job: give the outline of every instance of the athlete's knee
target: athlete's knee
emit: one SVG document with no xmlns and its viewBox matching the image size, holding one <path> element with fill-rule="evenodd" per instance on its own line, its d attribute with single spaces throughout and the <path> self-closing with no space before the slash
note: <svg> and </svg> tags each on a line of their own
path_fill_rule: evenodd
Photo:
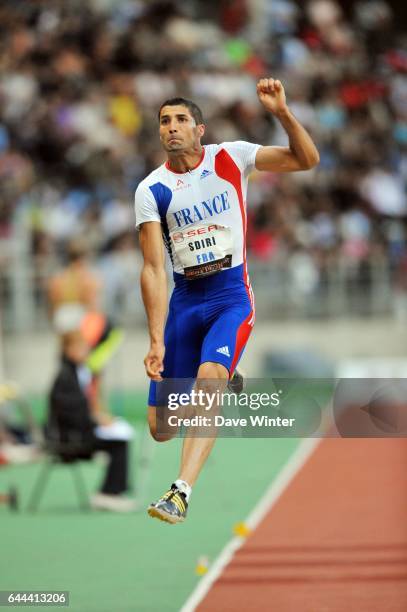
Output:
<svg viewBox="0 0 407 612">
<path fill-rule="evenodd" d="M 204 381 L 208 381 L 227 380 L 229 376 L 229 373 L 227 368 L 221 364 L 213 362 L 205 362 L 200 365 L 198 372 L 198 379 Z"/>
<path fill-rule="evenodd" d="M 150 433 L 154 440 L 158 442 L 165 442 L 171 439 L 176 435 L 178 428 L 169 425 L 168 421 L 163 413 L 163 409 L 158 407 L 150 406 L 148 408 L 148 422 Z"/>
<path fill-rule="evenodd" d="M 221 364 L 210 362 L 205 362 L 199 367 L 196 386 L 198 391 L 200 390 L 205 394 L 214 394 L 217 392 L 221 393 L 225 390 L 229 375 L 228 370 Z"/>
<path fill-rule="evenodd" d="M 151 424 L 150 422 L 149 425 L 150 434 L 155 441 L 158 442 L 164 442 L 168 441 L 174 437 L 174 434 L 166 433 L 165 433 L 158 431 L 156 424 Z"/>
<path fill-rule="evenodd" d="M 196 383 L 196 391 L 201 394 L 197 397 L 203 398 L 195 409 L 195 414 L 201 414 L 207 411 L 209 406 L 212 414 L 218 411 L 221 396 L 226 387 L 229 375 L 228 370 L 220 364 L 212 362 L 205 362 L 200 366 Z"/>
</svg>

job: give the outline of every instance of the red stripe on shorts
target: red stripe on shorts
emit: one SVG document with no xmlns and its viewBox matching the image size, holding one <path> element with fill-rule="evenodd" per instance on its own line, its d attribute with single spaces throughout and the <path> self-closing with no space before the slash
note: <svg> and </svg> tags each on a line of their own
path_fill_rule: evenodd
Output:
<svg viewBox="0 0 407 612">
<path fill-rule="evenodd" d="M 232 362 L 230 369 L 229 376 L 232 377 L 234 371 L 239 357 L 247 342 L 249 337 L 252 330 L 253 325 L 251 321 L 250 321 L 253 316 L 253 311 L 251 311 L 244 321 L 240 325 L 237 332 L 236 339 L 235 349 Z"/>
</svg>

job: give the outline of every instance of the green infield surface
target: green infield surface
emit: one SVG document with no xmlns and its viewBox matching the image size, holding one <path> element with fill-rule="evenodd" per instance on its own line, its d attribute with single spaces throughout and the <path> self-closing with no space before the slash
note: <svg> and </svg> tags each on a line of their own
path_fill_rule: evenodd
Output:
<svg viewBox="0 0 407 612">
<path fill-rule="evenodd" d="M 176 476 L 182 440 L 178 439 L 162 444 L 152 443 L 153 452 L 149 462 L 148 474 L 141 474 L 139 456 L 141 444 L 145 437 L 143 394 L 115 398 L 114 411 L 134 421 L 137 434 L 132 450 L 132 470 L 136 488 L 138 478 L 143 478 L 145 488 L 143 505 L 139 512 L 125 515 L 79 510 L 70 467 L 55 466 L 38 510 L 34 515 L 26 511 L 27 502 L 42 463 L 0 467 L 0 493 L 6 492 L 11 484 L 17 488 L 20 499 L 20 511 L 14 514 L 4 505 L 0 505 L 0 527 L 1 557 L 0 590 L 39 591 L 70 591 L 69 609 L 82 612 L 178 611 L 201 578 L 195 573 L 200 557 L 207 557 L 210 565 L 233 535 L 234 526 L 245 519 L 273 480 L 278 476 L 298 445 L 298 439 L 219 439 L 193 492 L 187 521 L 181 525 L 168 525 L 147 516 L 144 505 L 160 496 Z M 98 460 L 81 463 L 89 494 L 95 492 L 104 469 Z M 37 415 L 42 413 L 41 402 L 35 402 Z M 24 609 L 35 609 L 26 604 Z"/>
</svg>

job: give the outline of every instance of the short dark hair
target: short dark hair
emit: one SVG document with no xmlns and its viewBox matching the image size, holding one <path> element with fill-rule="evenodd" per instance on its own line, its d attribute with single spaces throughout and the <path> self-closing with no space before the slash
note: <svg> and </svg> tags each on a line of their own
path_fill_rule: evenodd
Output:
<svg viewBox="0 0 407 612">
<path fill-rule="evenodd" d="M 162 103 L 158 112 L 158 119 L 160 120 L 161 111 L 164 106 L 172 106 L 181 105 L 185 106 L 189 110 L 197 125 L 204 123 L 203 115 L 201 109 L 191 100 L 180 97 L 175 97 L 168 99 Z"/>
</svg>

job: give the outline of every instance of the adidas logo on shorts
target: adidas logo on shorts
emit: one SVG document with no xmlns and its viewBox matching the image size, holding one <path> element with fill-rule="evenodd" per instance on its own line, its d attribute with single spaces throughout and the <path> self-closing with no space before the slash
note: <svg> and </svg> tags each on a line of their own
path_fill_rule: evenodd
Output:
<svg viewBox="0 0 407 612">
<path fill-rule="evenodd" d="M 220 347 L 215 351 L 217 352 L 227 356 L 230 357 L 229 347 L 227 346 L 222 346 L 224 347 Z"/>
</svg>

